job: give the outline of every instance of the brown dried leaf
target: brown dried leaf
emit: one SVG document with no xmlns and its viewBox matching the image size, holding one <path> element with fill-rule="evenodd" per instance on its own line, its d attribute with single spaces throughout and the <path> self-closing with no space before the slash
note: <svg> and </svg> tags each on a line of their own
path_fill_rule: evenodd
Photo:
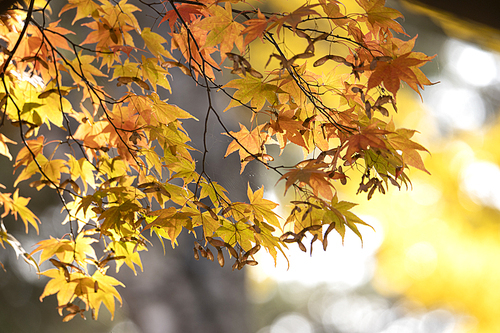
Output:
<svg viewBox="0 0 500 333">
<path fill-rule="evenodd" d="M 225 246 L 228 250 L 229 254 L 233 257 L 237 258 L 239 257 L 237 252 L 236 251 L 229 243 L 225 243 Z"/>
<path fill-rule="evenodd" d="M 221 249 L 220 248 L 216 249 L 218 250 L 217 256 L 218 262 L 221 267 L 223 267 L 225 263 L 224 257 Z"/>
<path fill-rule="evenodd" d="M 372 116 L 371 111 L 371 105 L 367 100 L 365 103 L 365 112 L 368 118 L 371 119 Z"/>
<path fill-rule="evenodd" d="M 150 182 L 146 183 L 138 184 L 137 188 L 139 188 L 139 189 L 148 187 L 156 185 L 156 183 L 154 182 Z"/>
<path fill-rule="evenodd" d="M 374 184 L 371 188 L 368 194 L 368 199 L 369 201 L 372 197 L 374 193 L 377 188 L 377 184 Z"/>
<path fill-rule="evenodd" d="M 260 244 L 257 244 L 249 250 L 246 254 L 250 255 L 248 256 L 252 256 L 254 255 L 260 250 L 261 246 Z"/>
<path fill-rule="evenodd" d="M 52 93 L 56 93 L 58 92 L 57 89 L 53 88 L 55 89 L 51 89 L 44 92 L 38 95 L 39 100 L 40 99 L 43 99 L 49 97 Z"/>
<path fill-rule="evenodd" d="M 67 314 L 67 315 L 63 317 L 62 321 L 65 322 L 67 322 L 71 320 L 75 317 L 77 313 L 71 313 Z"/>
<path fill-rule="evenodd" d="M 193 203 L 200 208 L 204 208 L 202 209 L 208 210 L 210 209 L 209 206 L 208 206 L 205 204 L 196 200 L 194 200 Z"/>
<path fill-rule="evenodd" d="M 190 76 L 191 76 L 191 72 L 188 67 L 187 67 L 183 64 L 179 62 L 171 61 L 166 61 L 162 63 L 162 67 L 167 68 L 171 68 L 176 67 L 180 69 L 185 75 Z"/>
<path fill-rule="evenodd" d="M 212 252 L 208 247 L 206 251 L 207 255 L 207 259 L 211 260 L 209 261 L 214 261 L 214 256 Z"/>
<path fill-rule="evenodd" d="M 208 211 L 210 215 L 214 220 L 218 221 L 218 217 L 216 213 L 210 208 L 209 207 Z"/>
<path fill-rule="evenodd" d="M 118 77 L 118 81 L 117 86 L 120 86 L 125 85 L 129 83 L 134 82 L 134 78 L 132 77 Z"/>
<path fill-rule="evenodd" d="M 313 243 L 318 239 L 318 235 L 316 233 L 311 241 L 310 250 L 310 255 L 312 256 L 313 247 Z"/>
<path fill-rule="evenodd" d="M 274 157 L 270 155 L 266 154 L 262 154 L 262 160 L 267 162 L 270 161 L 274 161 Z"/>
<path fill-rule="evenodd" d="M 261 222 L 260 224 L 266 229 L 267 229 L 272 232 L 274 232 L 276 229 L 272 226 L 269 224 L 265 222 Z"/>
<path fill-rule="evenodd" d="M 54 266 L 58 268 L 63 269 L 63 271 L 65 278 L 67 282 L 70 282 L 70 275 L 65 263 L 63 263 L 55 259 L 49 259 L 49 260 Z"/>
<path fill-rule="evenodd" d="M 225 245 L 225 244 L 222 240 L 218 239 L 215 239 L 211 237 L 206 237 L 206 238 L 211 245 L 217 248 L 218 247 L 224 247 Z"/>
<path fill-rule="evenodd" d="M 295 242 L 297 239 L 297 235 L 293 232 L 289 231 L 280 236 L 279 241 L 283 242 L 292 243 L 290 242 Z M 289 238 L 287 237 L 291 236 L 294 238 Z"/>
<path fill-rule="evenodd" d="M 194 254 L 194 258 L 197 260 L 199 260 L 199 254 L 197 249 L 195 248 L 197 247 L 193 248 Z"/>
<path fill-rule="evenodd" d="M 324 56 L 320 58 L 313 63 L 313 67 L 317 67 L 322 65 L 327 61 L 328 61 L 330 58 L 331 60 L 330 55 L 325 55 L 327 56 Z"/>
<path fill-rule="evenodd" d="M 142 88 L 146 90 L 150 90 L 151 89 L 149 85 L 144 81 L 136 77 L 132 79 L 134 80 L 133 81 Z"/>
<path fill-rule="evenodd" d="M 250 67 L 250 68 L 247 69 L 248 73 L 253 76 L 257 78 L 263 78 L 263 75 L 261 73 Z"/>
</svg>

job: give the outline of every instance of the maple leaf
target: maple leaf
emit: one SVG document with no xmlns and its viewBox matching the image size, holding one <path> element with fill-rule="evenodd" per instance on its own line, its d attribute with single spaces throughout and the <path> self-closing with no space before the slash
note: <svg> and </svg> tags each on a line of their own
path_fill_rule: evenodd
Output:
<svg viewBox="0 0 500 333">
<path fill-rule="evenodd" d="M 230 132 L 231 137 L 234 137 L 233 141 L 229 144 L 224 157 L 226 157 L 236 151 L 240 151 L 239 152 L 241 163 L 241 169 L 240 173 L 242 173 L 246 165 L 250 161 L 246 158 L 253 155 L 261 154 L 264 153 L 263 147 L 267 139 L 267 134 L 262 132 L 263 125 L 258 126 L 250 132 L 244 125 L 240 124 L 240 132 Z"/>
<path fill-rule="evenodd" d="M 142 60 L 142 72 L 144 79 L 147 79 L 152 85 L 154 90 L 157 91 L 157 84 L 171 92 L 170 84 L 165 76 L 169 74 L 167 70 L 157 64 L 157 59 L 153 58 L 146 59 L 143 55 Z"/>
<path fill-rule="evenodd" d="M 215 203 L 222 199 L 226 202 L 230 202 L 230 199 L 226 196 L 227 191 L 218 183 L 214 181 L 210 182 L 200 182 L 201 190 L 200 195 L 200 199 L 208 196 L 213 203 Z"/>
<path fill-rule="evenodd" d="M 29 254 L 32 255 L 37 252 L 41 251 L 40 260 L 39 264 L 40 264 L 49 259 L 54 255 L 58 258 L 60 262 L 68 263 L 73 261 L 74 242 L 66 239 L 56 239 L 51 236 L 50 239 L 43 240 L 34 245 L 38 247 Z"/>
<path fill-rule="evenodd" d="M 260 38 L 263 43 L 264 41 L 263 36 L 270 22 L 274 22 L 276 19 L 275 15 L 268 19 L 261 13 L 260 8 L 258 8 L 257 17 L 256 19 L 250 19 L 245 21 L 244 23 L 247 27 L 241 31 L 241 35 L 245 35 L 244 41 L 244 45 L 245 49 L 251 42 L 257 38 Z"/>
<path fill-rule="evenodd" d="M 185 227 L 191 224 L 191 217 L 197 213 L 191 212 L 179 212 L 173 207 L 168 208 L 159 210 L 149 213 L 148 216 L 152 217 L 156 217 L 152 223 L 148 224 L 147 229 L 154 227 L 159 227 L 154 229 L 155 233 L 160 236 L 167 239 L 171 240 L 171 244 L 173 249 L 177 243 L 177 238 L 181 232 L 183 227 Z"/>
<path fill-rule="evenodd" d="M 3 204 L 4 208 L 4 212 L 1 216 L 2 218 L 11 212 L 14 216 L 17 221 L 18 214 L 25 225 L 26 233 L 28 233 L 28 225 L 30 224 L 34 227 L 38 234 L 39 231 L 38 226 L 40 222 L 39 218 L 32 212 L 26 207 L 31 199 L 19 196 L 19 189 L 16 189 L 11 200 L 9 197 L 7 200 L 0 200 Z"/>
<path fill-rule="evenodd" d="M 320 16 L 316 11 L 312 9 L 320 4 L 309 5 L 306 3 L 294 11 L 288 14 L 284 15 L 281 18 L 277 19 L 273 26 L 277 25 L 277 34 L 279 38 L 279 36 L 281 29 L 285 24 L 289 24 L 295 32 L 298 24 L 302 21 L 304 16 L 312 16 L 310 15 Z"/>
<path fill-rule="evenodd" d="M 342 26 L 346 25 L 350 22 L 349 21 L 345 15 L 341 11 L 340 7 L 341 3 L 339 1 L 335 0 L 319 0 L 320 3 L 327 17 L 331 18 L 333 23 L 338 26 Z"/>
<path fill-rule="evenodd" d="M 280 243 L 279 238 L 272 235 L 271 231 L 263 227 L 259 233 L 254 233 L 255 240 L 264 247 L 265 247 L 269 254 L 273 257 L 275 266 L 277 263 L 277 250 L 279 250 L 288 261 L 288 259 L 285 254 L 282 247 L 282 243 Z"/>
<path fill-rule="evenodd" d="M 40 189 L 44 185 L 43 181 L 48 181 L 53 187 L 52 183 L 59 184 L 61 177 L 61 173 L 67 173 L 68 171 L 64 160 L 60 159 L 48 160 L 44 155 L 40 154 L 36 157 L 36 162 L 34 161 L 30 162 L 26 168 L 22 170 L 22 171 L 16 180 L 13 186 L 15 186 L 22 181 L 29 179 L 33 175 L 37 173 L 42 174 L 40 179 L 42 182 L 41 187 L 37 188 Z"/>
<path fill-rule="evenodd" d="M 195 215 L 192 216 L 192 222 L 193 228 L 199 226 L 203 226 L 203 235 L 208 236 L 212 236 L 219 228 L 223 222 L 215 213 L 214 211 L 207 206 L 208 209 L 211 209 L 208 211 L 200 212 L 198 208 L 193 208 L 193 213 L 196 211 Z M 217 219 L 213 218 L 216 217 Z"/>
<path fill-rule="evenodd" d="M 272 210 L 278 206 L 278 204 L 271 201 L 263 198 L 264 192 L 264 186 L 254 192 L 253 193 L 249 184 L 247 186 L 247 195 L 250 201 L 251 212 L 253 217 L 252 220 L 256 220 L 262 222 L 265 220 L 270 224 L 275 226 L 281 230 L 282 227 L 278 219 L 278 215 L 272 211 Z"/>
<path fill-rule="evenodd" d="M 385 7 L 385 0 L 356 0 L 357 3 L 366 11 L 367 15 L 367 20 L 374 30 L 378 27 L 383 28 L 389 28 L 393 30 L 398 33 L 405 33 L 402 27 L 395 19 L 403 16 L 399 11 L 391 8 Z"/>
<path fill-rule="evenodd" d="M 96 44 L 96 49 L 101 50 L 107 50 L 113 46 L 118 45 L 129 44 L 130 46 L 134 46 L 133 40 L 128 32 L 134 29 L 132 26 L 111 26 L 108 21 L 107 23 L 93 21 L 81 25 L 86 26 L 93 31 L 88 34 L 86 38 L 82 43 L 83 45 L 90 44 Z"/>
<path fill-rule="evenodd" d="M 139 251 L 146 250 L 146 248 L 138 243 L 130 241 L 115 241 L 109 244 L 108 248 L 114 250 L 114 255 L 123 259 L 116 261 L 116 272 L 118 272 L 122 265 L 125 264 L 137 275 L 137 272 L 135 266 L 137 265 L 143 272 L 142 262 L 140 256 Z"/>
<path fill-rule="evenodd" d="M 211 54 L 217 51 L 214 47 L 202 47 L 205 43 L 207 36 L 207 31 L 197 26 L 196 22 L 191 26 L 189 28 L 189 34 L 183 26 L 179 33 L 172 33 L 173 47 L 179 49 L 182 53 L 185 59 L 187 59 L 193 69 L 195 69 L 195 74 L 198 75 L 201 73 L 211 78 L 214 78 L 214 74 L 213 69 L 220 69 L 220 68 L 216 61 L 212 58 Z"/>
<path fill-rule="evenodd" d="M 295 168 L 290 170 L 279 178 L 278 182 L 286 178 L 285 189 L 285 194 L 292 185 L 296 183 L 300 186 L 306 184 L 310 186 L 316 196 L 322 196 L 330 201 L 334 194 L 334 188 L 328 179 L 329 179 L 328 174 L 330 173 L 320 169 L 328 168 L 328 164 L 324 163 L 318 163 L 314 160 L 308 160 L 298 163 Z"/>
<path fill-rule="evenodd" d="M 362 236 L 357 227 L 357 224 L 368 226 L 374 230 L 372 226 L 361 220 L 361 219 L 349 210 L 357 205 L 357 204 L 345 201 L 338 201 L 336 194 L 330 203 L 331 211 L 336 215 L 333 220 L 339 222 L 335 224 L 335 228 L 342 238 L 342 242 L 344 241 L 345 229 L 345 225 L 355 233 L 360 239 L 362 244 L 363 244 Z"/>
<path fill-rule="evenodd" d="M 214 6 L 209 9 L 212 16 L 206 18 L 200 21 L 196 27 L 209 31 L 208 35 L 203 46 L 209 48 L 220 44 L 221 64 L 226 58 L 226 54 L 232 50 L 235 45 L 242 54 L 244 52 L 243 37 L 241 33 L 244 29 L 243 25 L 234 21 L 232 16 L 232 12 L 230 3 L 226 1 L 225 9 L 220 6 Z"/>
<path fill-rule="evenodd" d="M 425 172 L 430 173 L 425 167 L 421 157 L 418 151 L 422 151 L 429 152 L 426 148 L 410 139 L 416 131 L 415 130 L 401 129 L 394 130 L 394 124 L 392 120 L 386 125 L 386 130 L 390 130 L 392 132 L 387 134 L 387 142 L 393 149 L 401 151 L 403 160 L 406 164 L 414 167 Z"/>
<path fill-rule="evenodd" d="M 164 44 L 168 41 L 160 35 L 156 33 L 152 32 L 150 28 L 144 28 L 141 33 L 141 37 L 144 39 L 145 45 L 155 57 L 164 56 L 171 59 L 175 59 L 170 53 L 170 52 L 165 49 L 162 44 Z"/>
<path fill-rule="evenodd" d="M 65 154 L 68 158 L 67 165 L 71 176 L 73 180 L 78 180 L 76 179 L 81 178 L 82 182 L 86 193 L 89 186 L 94 189 L 96 185 L 95 181 L 94 172 L 95 168 L 87 159 L 83 158 L 76 160 L 75 157 L 69 154 Z"/>
<path fill-rule="evenodd" d="M 43 153 L 44 143 L 44 136 L 40 135 L 35 139 L 26 141 L 28 147 L 23 147 L 19 152 L 16 158 L 14 165 L 14 170 L 16 170 L 19 166 L 24 165 L 28 165 L 33 159 L 33 154 L 35 157 L 39 154 Z"/>
<path fill-rule="evenodd" d="M 272 84 L 262 82 L 262 80 L 251 75 L 247 75 L 240 79 L 235 79 L 226 84 L 223 88 L 233 88 L 237 89 L 230 103 L 224 110 L 225 111 L 233 107 L 243 105 L 249 102 L 252 108 L 256 113 L 264 107 L 266 100 L 271 104 L 274 104 L 278 102 L 276 94 L 282 91 L 276 86 Z"/>
<path fill-rule="evenodd" d="M 94 259 L 92 260 L 97 260 L 96 254 L 94 248 L 90 245 L 98 241 L 98 240 L 90 237 L 86 237 L 85 233 L 81 233 L 75 238 L 74 245 L 74 258 L 77 262 L 82 263 L 86 262 L 87 258 Z"/>
<path fill-rule="evenodd" d="M 99 220 L 104 220 L 101 225 L 101 229 L 106 230 L 113 228 L 117 229 L 121 224 L 125 222 L 132 223 L 136 212 L 140 211 L 140 207 L 135 203 L 130 200 L 126 200 L 126 201 L 120 204 L 115 206 L 109 207 L 99 216 Z"/>
<path fill-rule="evenodd" d="M 60 10 L 59 17 L 65 12 L 73 8 L 77 8 L 77 12 L 73 21 L 72 20 L 72 25 L 77 21 L 81 19 L 92 15 L 100 6 L 91 0 L 68 0 L 68 4 L 67 4 Z"/>
<path fill-rule="evenodd" d="M 218 228 L 216 232 L 216 236 L 221 238 L 227 243 L 234 247 L 237 243 L 241 246 L 243 250 L 248 251 L 253 247 L 250 241 L 254 237 L 254 233 L 249 227 L 249 225 L 241 221 L 236 223 L 232 223 L 226 220 L 223 220 L 222 226 Z"/>
<path fill-rule="evenodd" d="M 303 135 L 306 129 L 303 125 L 303 121 L 295 120 L 294 110 L 289 110 L 280 112 L 276 121 L 272 121 L 270 127 L 274 130 L 278 140 L 281 149 L 284 149 L 288 141 L 289 141 L 299 146 L 306 148 L 306 144 Z"/>
<path fill-rule="evenodd" d="M 70 64 L 76 71 L 70 70 L 70 73 L 75 83 L 85 87 L 87 80 L 94 85 L 97 86 L 94 76 L 100 76 L 102 77 L 107 76 L 94 66 L 91 64 L 97 59 L 90 55 L 82 55 L 80 51 L 80 53 L 78 53 L 76 58 L 69 62 Z"/>
<path fill-rule="evenodd" d="M 409 86 L 421 96 L 420 92 L 418 88 L 423 88 L 423 85 L 428 85 L 432 84 L 418 68 L 433 58 L 434 57 L 428 57 L 422 54 L 417 54 L 413 52 L 408 52 L 388 62 L 382 61 L 377 62 L 376 68 L 370 75 L 367 88 L 369 90 L 383 83 L 385 88 L 395 96 L 400 87 L 401 81 L 405 81 Z"/>
<path fill-rule="evenodd" d="M 159 24 L 160 26 L 164 22 L 168 21 L 171 31 L 174 31 L 174 26 L 177 20 L 179 15 L 182 20 L 188 24 L 192 23 L 195 19 L 203 14 L 203 7 L 198 5 L 194 5 L 185 3 L 175 3 L 176 10 L 172 9 L 166 12 Z"/>
<path fill-rule="evenodd" d="M 7 143 L 16 144 L 17 144 L 15 141 L 11 140 L 4 135 L 0 133 L 0 154 L 5 156 L 9 158 L 9 160 L 12 160 L 12 156 L 9 151 L 7 144 Z"/>
<path fill-rule="evenodd" d="M 75 289 L 78 284 L 77 280 L 86 277 L 81 273 L 73 273 L 69 276 L 61 269 L 52 269 L 39 273 L 52 279 L 46 284 L 43 292 L 40 298 L 41 302 L 47 296 L 57 293 L 58 304 L 61 305 L 69 303 L 73 299 L 75 298 Z"/>
<path fill-rule="evenodd" d="M 97 319 L 99 310 L 101 304 L 104 304 L 111 314 L 111 318 L 114 319 L 115 307 L 115 297 L 122 305 L 122 298 L 114 286 L 120 286 L 125 287 L 125 285 L 113 277 L 106 275 L 100 270 L 96 270 L 96 271 L 91 278 L 93 282 L 93 289 L 86 293 L 85 297 L 88 297 L 88 302 L 95 311 L 95 319 Z"/>
<path fill-rule="evenodd" d="M 380 136 L 389 133 L 387 130 L 382 130 L 377 127 L 377 123 L 375 122 L 363 129 L 357 134 L 351 135 L 348 139 L 348 147 L 346 152 L 344 158 L 349 164 L 353 164 L 353 159 L 352 155 L 357 152 L 361 152 L 370 148 L 377 148 L 386 149 L 385 141 L 380 138 Z"/>
<path fill-rule="evenodd" d="M 160 124 L 168 124 L 175 121 L 179 119 L 187 119 L 191 118 L 197 120 L 193 115 L 183 110 L 177 106 L 172 104 L 167 103 L 168 100 L 161 100 L 158 95 L 159 94 L 154 93 L 147 97 L 152 101 L 151 112 L 152 117 Z"/>
</svg>

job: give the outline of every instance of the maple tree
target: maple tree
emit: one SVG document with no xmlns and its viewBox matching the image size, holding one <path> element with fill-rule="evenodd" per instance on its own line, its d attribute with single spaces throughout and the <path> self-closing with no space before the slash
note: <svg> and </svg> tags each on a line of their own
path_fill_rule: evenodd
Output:
<svg viewBox="0 0 500 333">
<path fill-rule="evenodd" d="M 156 14 L 157 21 L 151 27 L 141 27 L 137 18 L 142 9 L 124 0 L 68 0 L 58 15 L 74 15 L 72 25 L 90 29 L 83 42 L 75 43 L 74 32 L 57 21 L 49 22 L 50 1 L 29 0 L 1 15 L 0 100 L 3 127 L 8 121 L 20 129 L 16 139 L 0 133 L 0 153 L 11 160 L 16 174 L 15 193 L 0 193 L 4 217 L 10 214 L 21 219 L 27 229 L 38 231 L 39 219 L 27 207 L 29 199 L 19 195 L 18 183 L 29 180 L 38 191 L 46 186 L 58 192 L 64 218 L 65 237 L 40 240 L 29 254 L 3 224 L 0 239 L 35 267 L 48 260 L 54 268 L 39 273 L 50 278 L 40 299 L 56 293 L 61 315 L 65 309 L 64 322 L 89 310 L 96 319 L 102 304 L 113 314 L 116 300 L 122 300 L 116 287 L 123 284 L 107 273 L 110 263 L 115 263 L 117 273 L 124 264 L 134 271 L 142 268 L 140 253 L 148 248 L 148 237 L 153 235 L 174 245 L 183 230 L 194 235 L 194 258 L 203 257 L 223 265 L 231 258 L 233 270 L 257 264 L 254 255 L 264 249 L 275 259 L 295 242 L 302 251 L 308 251 L 303 241 L 307 233 L 312 236 L 311 247 L 318 240 L 326 250 L 329 233 L 335 230 L 343 239 L 347 228 L 362 237 L 356 225 L 367 224 L 350 211 L 356 204 L 339 200 L 338 187 L 359 178 L 359 190 L 371 198 L 374 193 L 409 184 L 408 167 L 426 171 L 419 153 L 427 149 L 411 140 L 416 130 L 397 129 L 389 114 L 397 111 L 397 93 L 403 81 L 416 91 L 431 83 L 419 68 L 433 58 L 413 50 L 415 39 L 398 39 L 393 33 L 406 34 L 396 19 L 403 16 L 396 10 L 385 7 L 385 0 L 356 0 L 359 11 L 349 13 L 339 0 L 309 1 L 291 13 L 267 13 L 260 4 L 241 0 L 139 1 L 144 8 Z M 205 171 L 208 117 L 215 116 L 224 133 L 232 139 L 225 156 L 238 152 L 243 172 L 248 163 L 261 163 L 285 183 L 285 193 L 294 193 L 287 218 L 275 214 L 276 203 L 264 198 L 264 188 L 247 190 L 248 202 L 232 202 L 230 194 Z M 193 159 L 189 133 L 183 127 L 184 119 L 196 119 L 191 112 L 171 103 L 163 95 L 175 94 L 170 85 L 171 74 L 188 76 L 205 89 L 208 102 L 205 119 L 204 149 L 201 163 Z M 293 166 L 277 166 L 267 147 L 278 144 L 281 153 L 290 145 L 301 147 L 304 153 Z M 250 125 L 233 132 L 224 124 L 223 113 L 237 106 L 248 110 Z M 54 126 L 63 129 L 67 135 L 62 140 L 48 141 L 45 136 Z M 216 93 L 231 98 L 225 110 L 218 110 L 213 103 Z M 7 145 L 17 143 L 24 145 L 14 160 Z M 238 78 L 223 82 L 220 73 Z M 165 32 L 163 36 L 154 31 L 159 27 Z M 32 256 L 36 253 L 41 257 L 37 263 Z M 263 45 L 271 49 L 263 56 Z"/>
</svg>

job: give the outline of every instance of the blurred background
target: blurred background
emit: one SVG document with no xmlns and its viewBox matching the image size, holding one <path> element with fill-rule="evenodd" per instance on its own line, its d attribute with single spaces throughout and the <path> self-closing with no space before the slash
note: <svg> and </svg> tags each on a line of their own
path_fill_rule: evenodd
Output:
<svg viewBox="0 0 500 333">
<path fill-rule="evenodd" d="M 336 333 L 424 333 L 500 332 L 500 268 L 497 263 L 500 256 L 500 91 L 500 3 L 492 1 L 387 1 L 388 6 L 400 10 L 406 18 L 402 23 L 407 33 L 412 37 L 418 34 L 415 50 L 438 56 L 422 69 L 435 85 L 425 88 L 422 101 L 410 88 L 403 88 L 398 94 L 400 114 L 393 115 L 397 126 L 418 129 L 416 139 L 432 153 L 422 156 L 431 175 L 416 171 L 410 171 L 414 189 L 393 190 L 386 195 L 376 195 L 368 202 L 365 196 L 355 196 L 356 184 L 341 188 L 344 200 L 360 203 L 353 211 L 375 227 L 361 229 L 364 245 L 352 234 L 347 234 L 344 244 L 332 234 L 327 252 L 315 247 L 312 257 L 292 247 L 290 257 L 291 267 L 287 270 L 286 260 L 280 260 L 277 267 L 264 257 L 258 259 L 260 265 L 235 272 L 207 261 L 196 262 L 192 257 L 191 237 L 180 243 L 186 246 L 164 253 L 158 242 L 143 256 L 144 272 L 135 276 L 124 268 L 117 277 L 128 286 L 123 290 L 124 303 L 112 322 L 104 309 L 98 321 L 76 319 L 63 324 L 55 309 L 55 296 L 38 301 L 46 280 L 38 279 L 23 261 L 16 261 L 12 249 L 0 250 L 0 258 L 8 271 L 0 271 L 0 332 L 64 332 L 163 333 L 167 332 Z M 284 191 L 280 188 L 272 189 L 276 179 L 263 178 L 263 169 L 250 165 L 240 177 L 237 156 L 221 159 L 228 143 L 217 124 L 210 122 L 212 133 L 209 165 L 215 178 L 234 194 L 248 182 L 255 189 L 264 182 L 267 198 L 278 198 Z M 25 183 L 20 195 L 32 197 L 30 206 L 42 219 L 41 234 L 62 237 L 61 217 L 56 197 L 49 191 L 30 193 L 30 188 Z M 176 80 L 171 101 L 188 110 L 205 111 L 204 101 L 191 97 L 200 94 L 191 82 Z M 6 218 L 7 228 L 28 248 L 37 239 L 24 233 L 24 227 Z M 7 161 L 1 161 L 0 183 L 11 186 L 13 181 Z M 301 5 L 302 0 L 268 1 L 269 6 L 280 5 L 283 11 Z M 232 130 L 246 115 L 232 110 L 234 117 L 227 120 Z M 189 131 L 201 124 L 185 123 Z M 244 193 L 236 194 L 236 200 L 245 200 Z M 193 145 L 201 148 L 201 140 L 194 140 Z M 227 106 L 227 101 L 219 101 L 221 108 Z"/>
</svg>

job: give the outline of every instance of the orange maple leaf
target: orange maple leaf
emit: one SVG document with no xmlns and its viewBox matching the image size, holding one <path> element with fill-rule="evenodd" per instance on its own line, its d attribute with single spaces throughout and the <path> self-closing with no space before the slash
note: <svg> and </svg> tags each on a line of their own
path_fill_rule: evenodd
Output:
<svg viewBox="0 0 500 333">
<path fill-rule="evenodd" d="M 275 21 L 277 17 L 273 16 L 268 20 L 261 12 L 258 8 L 257 19 L 251 19 L 244 22 L 247 27 L 241 32 L 241 35 L 245 35 L 244 42 L 245 49 L 247 45 L 258 37 L 263 41 L 263 35 L 267 28 L 269 23 Z"/>
<path fill-rule="evenodd" d="M 291 186 L 297 182 L 300 187 L 306 184 L 310 186 L 316 196 L 321 196 L 331 201 L 334 196 L 334 188 L 328 179 L 329 172 L 324 171 L 323 169 L 329 167 L 329 164 L 325 163 L 317 163 L 314 159 L 300 162 L 292 169 L 281 177 L 278 182 L 286 178 L 285 191 L 285 195 L 290 186 Z"/>
<path fill-rule="evenodd" d="M 211 54 L 217 51 L 214 47 L 206 47 L 207 31 L 198 27 L 196 23 L 193 23 L 189 28 L 189 33 L 183 26 L 179 33 L 172 33 L 172 50 L 177 49 L 182 52 L 184 58 L 188 60 L 195 71 L 196 77 L 200 72 L 211 78 L 214 78 L 214 74 L 213 69 L 219 69 L 219 66 L 211 56 Z"/>
<path fill-rule="evenodd" d="M 286 113 L 282 111 L 279 115 L 277 121 L 271 121 L 271 127 L 275 132 L 281 149 L 284 149 L 288 141 L 305 148 L 306 144 L 304 140 L 303 134 L 306 129 L 303 125 L 303 121 L 294 120 L 294 110 L 289 110 Z"/>
<path fill-rule="evenodd" d="M 230 135 L 235 138 L 228 146 L 226 153 L 224 157 L 226 157 L 234 152 L 239 150 L 239 153 L 241 161 L 241 171 L 242 173 L 246 165 L 251 159 L 246 158 L 253 155 L 261 154 L 265 152 L 265 147 L 264 145 L 267 139 L 267 134 L 262 132 L 261 132 L 264 125 L 260 125 L 258 126 L 250 132 L 244 125 L 240 124 L 240 132 L 230 132 Z"/>
<path fill-rule="evenodd" d="M 168 21 L 171 31 L 174 31 L 174 26 L 180 14 L 180 19 L 189 24 L 193 22 L 196 18 L 202 15 L 202 6 L 189 4 L 181 4 L 175 3 L 176 10 L 172 9 L 172 10 L 167 11 L 163 18 L 160 22 L 159 25 L 166 21 Z"/>
<path fill-rule="evenodd" d="M 350 165 L 354 161 L 352 156 L 354 153 L 361 152 L 370 148 L 376 148 L 387 149 L 384 141 L 379 137 L 390 132 L 378 128 L 376 123 L 372 123 L 367 127 L 361 130 L 360 133 L 351 135 L 348 139 L 348 147 L 344 158 Z"/>
<path fill-rule="evenodd" d="M 414 90 L 420 95 L 419 88 L 423 88 L 423 85 L 428 85 L 432 84 L 418 68 L 434 57 L 422 57 L 421 54 L 409 52 L 398 57 L 388 62 L 378 61 L 375 70 L 372 72 L 368 81 L 368 90 L 377 86 L 383 83 L 384 87 L 395 96 L 400 87 L 400 82 L 404 81 Z"/>
<path fill-rule="evenodd" d="M 391 120 L 386 127 L 386 129 L 392 132 L 387 135 L 387 144 L 395 150 L 399 150 L 402 154 L 402 158 L 403 162 L 409 166 L 411 166 L 430 174 L 430 173 L 425 167 L 421 157 L 418 151 L 422 151 L 429 152 L 426 148 L 410 139 L 416 131 L 402 128 L 400 129 L 394 130 L 394 124 Z"/>
</svg>

